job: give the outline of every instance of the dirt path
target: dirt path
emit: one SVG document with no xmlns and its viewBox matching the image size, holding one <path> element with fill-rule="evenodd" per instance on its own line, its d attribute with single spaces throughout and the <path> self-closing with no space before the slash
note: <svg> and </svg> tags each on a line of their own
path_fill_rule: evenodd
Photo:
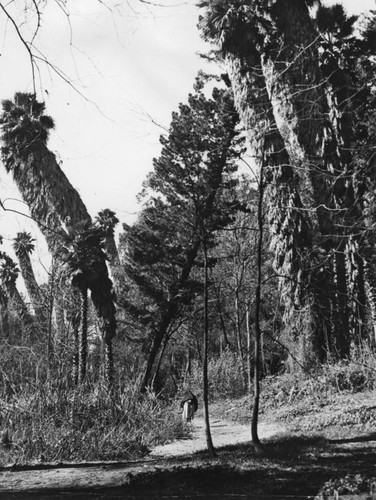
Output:
<svg viewBox="0 0 376 500">
<path fill-rule="evenodd" d="M 62 464 L 42 469 L 36 467 L 30 470 L 4 470 L 0 472 L 0 495 L 2 499 L 4 493 L 35 492 L 55 491 L 60 493 L 71 490 L 113 488 L 120 488 L 125 485 L 136 475 L 141 475 L 160 470 L 167 466 L 163 459 L 186 456 L 206 449 L 206 443 L 204 421 L 203 417 L 197 416 L 192 425 L 192 434 L 190 439 L 180 440 L 155 448 L 146 460 L 131 463 L 80 464 L 72 465 Z M 215 446 L 219 448 L 231 444 L 238 444 L 250 442 L 250 426 L 213 418 L 211 422 L 212 437 Z M 281 427 L 271 424 L 260 424 L 259 433 L 261 440 L 281 432 Z"/>
<path fill-rule="evenodd" d="M 191 439 L 178 440 L 165 445 L 158 446 L 151 452 L 151 456 L 156 457 L 175 457 L 189 455 L 207 449 L 205 431 L 205 425 L 203 416 L 197 416 L 191 425 L 192 431 Z M 210 421 L 211 427 L 211 431 L 214 447 L 221 447 L 229 445 L 243 444 L 251 441 L 251 430 L 250 425 L 245 425 L 215 418 Z M 259 436 L 261 440 L 265 439 L 285 431 L 281 424 L 261 423 L 259 426 Z"/>
</svg>

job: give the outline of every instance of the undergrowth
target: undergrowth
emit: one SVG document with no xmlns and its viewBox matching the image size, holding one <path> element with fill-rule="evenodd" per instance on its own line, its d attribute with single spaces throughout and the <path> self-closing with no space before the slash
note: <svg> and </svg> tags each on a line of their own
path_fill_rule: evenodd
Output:
<svg viewBox="0 0 376 500">
<path fill-rule="evenodd" d="M 13 396 L 10 401 L 0 400 L 0 426 L 2 433 L 0 452 L 0 464 L 21 464 L 36 461 L 42 462 L 114 460 L 127 460 L 141 456 L 153 445 L 166 442 L 184 435 L 180 413 L 175 402 L 166 403 L 160 400 L 151 392 L 141 396 L 136 387 L 129 387 L 111 393 L 100 385 L 92 386 L 87 385 L 76 389 L 41 387 L 24 389 L 21 394 Z"/>
</svg>

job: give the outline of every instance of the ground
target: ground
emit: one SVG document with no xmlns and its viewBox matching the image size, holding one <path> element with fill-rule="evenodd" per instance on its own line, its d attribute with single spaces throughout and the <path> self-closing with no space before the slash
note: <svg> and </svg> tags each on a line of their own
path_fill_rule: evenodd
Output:
<svg viewBox="0 0 376 500">
<path fill-rule="evenodd" d="M 370 393 L 341 395 L 319 407 L 315 404 L 310 405 L 305 402 L 291 404 L 285 403 L 261 415 L 259 433 L 264 449 L 262 456 L 256 456 L 250 441 L 250 422 L 239 423 L 239 414 L 244 414 L 245 399 L 212 405 L 211 425 L 213 441 L 217 451 L 217 457 L 212 459 L 207 455 L 203 416 L 199 412 L 192 425 L 191 438 L 157 447 L 142 461 L 124 463 L 59 464 L 39 465 L 22 469 L 13 467 L 0 469 L 0 499 L 52 499 L 65 498 L 68 493 L 70 500 L 88 498 L 151 498 L 174 497 L 195 498 L 199 495 L 230 499 L 245 495 L 280 498 L 296 494 L 300 498 L 315 497 L 326 483 L 325 491 L 329 494 L 359 492 L 369 492 L 373 490 L 376 473 L 376 394 Z"/>
</svg>

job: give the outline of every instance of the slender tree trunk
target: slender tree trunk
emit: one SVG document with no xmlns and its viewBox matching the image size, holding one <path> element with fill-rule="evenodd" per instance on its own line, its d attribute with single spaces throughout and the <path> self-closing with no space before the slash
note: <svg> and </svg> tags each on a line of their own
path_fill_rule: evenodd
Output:
<svg viewBox="0 0 376 500">
<path fill-rule="evenodd" d="M 250 315 L 249 308 L 248 304 L 247 303 L 246 310 L 246 320 L 247 342 L 247 368 L 248 366 L 247 375 L 247 384 L 248 394 L 251 395 L 252 391 L 252 366 L 251 345 L 251 333 L 249 315 Z"/>
<path fill-rule="evenodd" d="M 85 379 L 87 370 L 87 352 L 88 348 L 87 341 L 87 324 L 88 302 L 88 292 L 86 288 L 81 291 L 81 321 L 80 336 L 79 359 L 79 382 L 83 383 Z"/>
<path fill-rule="evenodd" d="M 79 339 L 79 328 L 80 324 L 78 320 L 74 319 L 72 322 L 73 336 L 73 357 L 72 376 L 74 385 L 77 386 L 79 381 L 79 348 L 80 344 Z"/>
<path fill-rule="evenodd" d="M 163 314 L 157 329 L 154 334 L 151 346 L 146 364 L 143 378 L 141 384 L 141 392 L 144 393 L 147 389 L 149 387 L 154 364 L 169 326 L 174 318 L 178 309 L 178 303 L 176 299 L 173 299 L 168 305 Z M 181 288 L 186 282 L 189 277 L 192 268 L 197 256 L 200 245 L 200 241 L 197 239 L 187 253 L 187 259 L 181 273 L 179 281 L 177 285 L 177 289 Z"/>
<path fill-rule="evenodd" d="M 241 327 L 239 305 L 239 294 L 238 285 L 237 287 L 236 285 L 234 294 L 235 296 L 234 300 L 235 318 L 235 325 L 238 350 L 239 357 L 241 361 L 243 372 L 244 374 L 245 372 L 244 360 L 243 351 L 241 333 Z"/>
<path fill-rule="evenodd" d="M 208 401 L 209 397 L 208 392 L 208 340 L 209 332 L 208 309 L 208 273 L 207 256 L 206 239 L 204 234 L 203 236 L 204 271 L 204 342 L 203 365 L 203 393 L 204 409 L 205 431 L 207 446 L 210 457 L 215 458 L 216 454 L 211 435 L 209 415 L 209 406 Z"/>
<path fill-rule="evenodd" d="M 113 388 L 114 378 L 114 367 L 113 350 L 113 346 L 112 339 L 110 338 L 106 338 L 104 339 L 105 351 L 105 378 L 107 383 L 110 388 Z"/>
<path fill-rule="evenodd" d="M 261 345 L 260 311 L 262 280 L 262 257 L 263 235 L 263 213 L 264 175 L 264 165 L 265 161 L 263 156 L 260 170 L 259 191 L 258 210 L 257 214 L 258 228 L 257 259 L 257 281 L 255 295 L 255 333 L 254 356 L 254 399 L 251 430 L 252 440 L 256 453 L 262 453 L 262 448 L 258 433 L 258 421 L 259 413 L 260 391 Z"/>
</svg>

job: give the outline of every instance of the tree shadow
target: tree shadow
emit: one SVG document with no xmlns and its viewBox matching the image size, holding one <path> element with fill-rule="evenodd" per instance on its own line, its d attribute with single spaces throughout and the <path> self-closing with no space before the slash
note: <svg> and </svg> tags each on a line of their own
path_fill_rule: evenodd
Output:
<svg viewBox="0 0 376 500">
<path fill-rule="evenodd" d="M 376 441 L 376 432 L 371 432 L 360 436 L 356 436 L 348 438 L 332 439 L 328 439 L 329 444 L 339 444 L 354 443 L 369 442 Z"/>
</svg>

